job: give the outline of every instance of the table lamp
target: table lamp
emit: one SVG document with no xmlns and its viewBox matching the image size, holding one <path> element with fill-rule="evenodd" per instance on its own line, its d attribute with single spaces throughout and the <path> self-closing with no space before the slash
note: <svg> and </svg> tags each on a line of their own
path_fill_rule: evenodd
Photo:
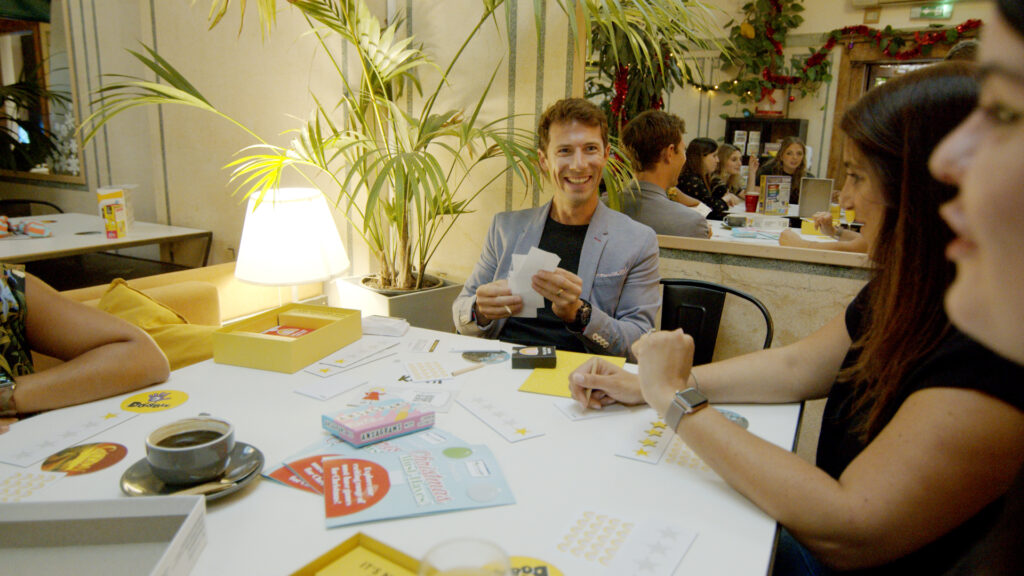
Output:
<svg viewBox="0 0 1024 576">
<path fill-rule="evenodd" d="M 292 301 L 298 301 L 298 285 L 328 280 L 344 271 L 350 264 L 334 220 L 323 194 L 315 188 L 281 188 L 269 191 L 257 205 L 257 195 L 250 196 L 247 206 L 235 272 L 237 278 L 250 283 L 272 286 L 292 286 Z"/>
</svg>

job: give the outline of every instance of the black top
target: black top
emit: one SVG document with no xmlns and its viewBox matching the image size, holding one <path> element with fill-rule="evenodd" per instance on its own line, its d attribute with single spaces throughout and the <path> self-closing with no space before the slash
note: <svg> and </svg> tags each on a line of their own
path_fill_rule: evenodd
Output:
<svg viewBox="0 0 1024 576">
<path fill-rule="evenodd" d="M 680 191 L 702 202 L 713 210 L 705 217 L 710 220 L 722 220 L 729 207 L 723 197 L 727 189 L 726 185 L 717 186 L 713 189 L 709 188 L 701 176 L 693 173 L 684 171 L 680 176 L 677 185 Z"/>
<path fill-rule="evenodd" d="M 884 418 L 887 423 L 903 402 L 915 391 L 936 387 L 967 388 L 983 392 L 1024 410 L 1024 369 L 992 353 L 959 331 L 952 329 L 935 351 L 916 363 L 905 377 L 906 386 Z M 977 540 L 989 530 L 1002 504 L 1002 497 L 963 524 L 928 545 L 888 565 L 855 572 L 859 574 L 940 574 L 951 567 Z M 829 395 L 823 416 L 817 454 L 817 465 L 834 478 L 838 478 L 849 464 L 873 438 L 864 443 L 858 434 L 849 432 L 867 416 L 864 412 L 851 414 L 854 392 L 850 383 L 836 381 Z M 867 312 L 869 283 L 848 307 L 846 313 L 847 330 L 852 340 L 856 342 L 864 330 Z M 849 365 L 856 359 L 856 352 L 850 351 L 844 361 L 844 367 Z"/>
<path fill-rule="evenodd" d="M 552 312 L 550 300 L 544 299 L 544 309 L 539 309 L 537 318 L 508 318 L 499 336 L 500 340 L 525 345 L 550 345 L 562 350 L 587 352 L 583 342 L 567 328 L 564 322 Z M 584 243 L 589 225 L 564 225 L 553 220 L 549 215 L 538 246 L 542 250 L 557 254 L 561 258 L 559 267 L 575 274 L 578 272 L 580 254 Z"/>
</svg>

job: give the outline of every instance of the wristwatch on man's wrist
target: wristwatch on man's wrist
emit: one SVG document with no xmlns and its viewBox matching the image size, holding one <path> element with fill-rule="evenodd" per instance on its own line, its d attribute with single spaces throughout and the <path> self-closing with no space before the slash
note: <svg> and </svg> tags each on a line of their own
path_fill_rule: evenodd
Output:
<svg viewBox="0 0 1024 576">
<path fill-rule="evenodd" d="M 587 300 L 580 299 L 581 304 L 577 310 L 574 320 L 566 325 L 572 331 L 578 333 L 584 332 L 590 321 L 592 310 L 591 304 Z"/>
<path fill-rule="evenodd" d="M 683 416 L 694 413 L 704 408 L 708 405 L 708 399 L 696 389 L 691 387 L 683 390 L 677 391 L 674 396 L 672 402 L 667 409 L 665 417 L 665 423 L 670 430 L 675 431 Z"/>
<path fill-rule="evenodd" d="M 18 414 L 14 399 L 14 393 L 16 386 L 16 382 L 4 370 L 0 370 L 0 417 L 14 417 Z"/>
</svg>

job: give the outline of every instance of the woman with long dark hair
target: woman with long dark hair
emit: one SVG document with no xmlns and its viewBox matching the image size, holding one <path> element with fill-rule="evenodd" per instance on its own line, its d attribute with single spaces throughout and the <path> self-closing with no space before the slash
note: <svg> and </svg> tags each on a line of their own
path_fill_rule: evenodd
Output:
<svg viewBox="0 0 1024 576">
<path fill-rule="evenodd" d="M 846 175 L 840 202 L 856 211 L 874 263 L 874 276 L 846 310 L 810 336 L 791 344 L 691 369 L 694 340 L 680 331 L 651 333 L 634 344 L 640 372 L 634 376 L 603 362 L 591 361 L 571 376 L 572 395 L 582 402 L 587 388 L 594 389 L 590 403 L 595 407 L 617 401 L 649 403 L 704 462 L 785 528 L 776 555 L 775 574 L 827 574 L 832 569 L 874 574 L 935 574 L 949 568 L 988 527 L 1024 458 L 1019 438 L 1024 425 L 1023 369 L 990 352 L 951 326 L 942 309 L 943 295 L 955 275 L 942 253 L 953 235 L 938 215 L 938 206 L 952 198 L 956 190 L 931 178 L 926 162 L 933 147 L 962 120 L 977 101 L 977 85 L 972 68 L 966 63 L 942 63 L 910 73 L 871 90 L 845 114 L 841 125 L 846 135 L 843 158 Z M 702 394 L 712 402 L 794 402 L 828 396 L 818 447 L 817 466 L 738 427 L 716 410 L 700 410 Z"/>
<path fill-rule="evenodd" d="M 678 181 L 677 187 L 682 193 L 703 203 L 712 210 L 705 218 L 712 220 L 721 220 L 730 207 L 723 198 L 724 189 L 718 190 L 717 197 L 712 191 L 712 178 L 718 166 L 718 157 L 716 153 L 719 144 L 714 140 L 709 138 L 696 138 L 689 143 L 686 149 L 686 161 Z"/>
</svg>

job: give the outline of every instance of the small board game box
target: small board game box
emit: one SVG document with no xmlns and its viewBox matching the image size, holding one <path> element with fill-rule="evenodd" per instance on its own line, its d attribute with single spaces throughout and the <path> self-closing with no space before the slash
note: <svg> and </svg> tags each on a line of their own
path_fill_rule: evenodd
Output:
<svg viewBox="0 0 1024 576">
<path fill-rule="evenodd" d="M 411 403 L 402 399 L 392 399 L 350 408 L 322 416 L 322 425 L 324 429 L 355 447 L 360 447 L 432 427 L 435 419 L 434 412 L 419 404 Z"/>
<path fill-rule="evenodd" d="M 557 363 L 556 350 L 554 346 L 532 346 L 530 347 L 518 347 L 513 349 L 511 360 L 512 360 L 512 369 L 555 368 Z"/>
</svg>

